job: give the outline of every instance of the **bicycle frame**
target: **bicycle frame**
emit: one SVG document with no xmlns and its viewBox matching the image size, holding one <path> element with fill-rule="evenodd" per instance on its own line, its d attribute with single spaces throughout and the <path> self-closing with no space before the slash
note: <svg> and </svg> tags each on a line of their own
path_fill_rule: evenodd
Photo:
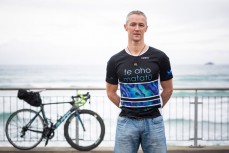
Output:
<svg viewBox="0 0 229 153">
<path fill-rule="evenodd" d="M 56 120 L 58 121 L 51 127 L 53 131 L 57 129 L 61 123 L 65 121 L 74 111 L 75 113 L 75 114 L 78 118 L 85 132 L 85 128 L 83 123 L 78 113 L 79 109 L 75 104 L 72 103 L 74 102 L 59 102 L 57 103 L 53 103 L 43 104 L 40 106 L 40 110 L 37 113 L 29 122 L 25 127 L 27 127 L 28 128 L 39 114 L 42 113 L 42 116 L 44 120 L 44 126 L 47 127 L 49 123 L 47 122 L 49 122 L 47 117 L 46 117 L 44 109 L 44 105 L 60 104 L 67 103 L 71 104 L 72 106 L 63 116 Z M 38 131 L 30 130 L 32 131 L 40 133 L 44 132 L 42 131 Z"/>
<path fill-rule="evenodd" d="M 66 120 L 74 111 L 77 116 L 80 122 L 83 127 L 84 130 L 84 126 L 82 121 L 80 117 L 77 112 L 80 110 L 78 108 L 74 103 L 71 108 L 61 117 L 58 119 L 57 118 L 57 122 L 53 125 L 52 129 L 54 130 L 58 128 L 60 124 Z M 70 103 L 71 105 L 71 102 L 61 102 L 64 103 Z M 55 104 L 62 104 L 60 103 L 52 103 Z"/>
</svg>

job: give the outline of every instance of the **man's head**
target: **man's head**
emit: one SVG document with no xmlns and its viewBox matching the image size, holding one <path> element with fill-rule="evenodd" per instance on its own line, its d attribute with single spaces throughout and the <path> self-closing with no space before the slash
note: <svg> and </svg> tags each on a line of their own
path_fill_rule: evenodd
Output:
<svg viewBox="0 0 229 153">
<path fill-rule="evenodd" d="M 130 12 L 127 14 L 126 21 L 126 25 L 129 20 L 129 18 L 131 15 L 135 15 L 134 14 L 143 16 L 145 18 L 146 24 L 147 26 L 147 18 L 145 14 L 141 11 L 137 10 L 135 10 Z"/>
<path fill-rule="evenodd" d="M 145 14 L 143 12 L 139 11 L 132 11 L 127 15 L 126 20 L 126 24 L 124 26 L 125 30 L 129 33 L 128 34 L 129 41 L 133 41 L 136 42 L 143 41 L 144 43 L 144 34 L 147 30 L 148 26 L 147 25 L 147 18 Z"/>
</svg>

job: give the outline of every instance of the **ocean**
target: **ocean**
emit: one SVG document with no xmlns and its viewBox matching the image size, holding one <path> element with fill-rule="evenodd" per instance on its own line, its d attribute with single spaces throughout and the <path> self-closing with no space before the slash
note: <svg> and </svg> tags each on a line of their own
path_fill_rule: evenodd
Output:
<svg viewBox="0 0 229 153">
<path fill-rule="evenodd" d="M 106 65 L 0 65 L 0 88 L 53 88 L 58 87 L 62 88 L 85 87 L 105 87 Z M 202 87 L 206 88 L 211 87 L 229 87 L 229 65 L 173 65 L 172 69 L 174 77 L 174 88 L 183 88 Z"/>
<path fill-rule="evenodd" d="M 0 65 L 0 88 L 97 88 L 95 87 L 105 88 L 106 65 Z M 198 92 L 203 96 L 198 100 L 204 103 L 199 108 L 199 130 L 198 134 L 205 139 L 201 144 L 214 145 L 229 145 L 229 91 L 220 90 L 218 91 L 202 91 Z M 192 141 L 184 142 L 192 138 L 193 134 L 194 108 L 190 101 L 194 102 L 194 91 L 181 91 L 175 91 L 173 95 L 172 102 L 168 103 L 164 109 L 164 117 L 167 139 L 169 141 L 169 145 L 188 145 L 192 144 Z M 174 77 L 173 80 L 174 88 L 229 88 L 229 65 L 173 65 L 172 69 Z M 87 105 L 86 108 L 91 109 L 99 113 L 105 121 L 106 129 L 105 141 L 103 145 L 107 146 L 107 142 L 114 139 L 117 115 L 119 112 L 115 106 L 109 103 L 106 103 L 107 99 L 103 90 L 102 96 L 98 96 L 99 91 L 90 91 L 93 95 L 97 95 L 93 97 L 90 106 Z M 0 140 L 5 139 L 4 136 L 3 125 L 11 112 L 19 108 L 14 106 L 9 109 L 8 104 L 4 104 L 0 109 L 0 119 L 1 123 L 0 130 Z M 0 101 L 8 101 L 1 96 L 15 96 L 10 100 L 16 102 L 16 91 L 0 91 Z M 46 91 L 42 92 L 42 96 L 64 96 L 57 92 Z M 59 98 L 43 98 L 48 102 L 52 102 Z M 68 91 L 67 96 L 75 93 L 75 91 Z M 216 97 L 210 98 L 207 96 L 212 96 L 216 94 Z M 54 111 L 58 113 L 57 106 Z M 63 130 L 62 133 L 57 135 L 63 136 Z M 53 111 L 51 107 L 47 109 Z M 102 101 L 105 103 L 98 103 Z M 114 144 L 112 142 L 109 146 Z M 189 95 L 193 95 L 190 98 Z M 61 107 L 60 110 L 64 110 Z"/>
</svg>

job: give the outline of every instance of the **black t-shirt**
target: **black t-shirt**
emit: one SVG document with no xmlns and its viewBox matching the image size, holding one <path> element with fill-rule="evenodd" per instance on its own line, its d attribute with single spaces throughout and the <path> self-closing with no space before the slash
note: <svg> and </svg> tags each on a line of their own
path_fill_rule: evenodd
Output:
<svg viewBox="0 0 229 153">
<path fill-rule="evenodd" d="M 134 117 L 138 118 L 155 117 L 160 116 L 159 108 L 161 107 L 161 101 L 159 87 L 160 85 L 160 81 L 165 81 L 173 78 L 169 59 L 167 55 L 163 52 L 159 50 L 152 47 L 148 47 L 150 48 L 143 54 L 139 56 L 134 56 L 130 55 L 124 50 L 123 50 L 111 57 L 108 62 L 107 67 L 106 82 L 117 85 L 119 84 L 121 100 L 120 101 L 120 106 L 122 110 L 120 116 Z"/>
</svg>

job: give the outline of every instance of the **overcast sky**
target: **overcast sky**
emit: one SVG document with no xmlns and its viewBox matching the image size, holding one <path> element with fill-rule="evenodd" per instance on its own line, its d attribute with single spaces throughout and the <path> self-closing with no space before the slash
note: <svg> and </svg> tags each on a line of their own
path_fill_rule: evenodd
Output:
<svg viewBox="0 0 229 153">
<path fill-rule="evenodd" d="M 229 0 L 0 0 L 0 65 L 11 64 L 79 64 L 85 63 L 93 65 L 96 64 L 106 64 L 107 60 L 114 54 L 120 51 L 127 46 L 127 34 L 123 26 L 127 13 L 133 10 L 141 10 L 147 15 L 149 28 L 145 36 L 145 40 L 146 44 L 164 51 L 170 58 L 172 64 L 202 64 L 211 61 L 217 64 L 229 64 Z"/>
</svg>

